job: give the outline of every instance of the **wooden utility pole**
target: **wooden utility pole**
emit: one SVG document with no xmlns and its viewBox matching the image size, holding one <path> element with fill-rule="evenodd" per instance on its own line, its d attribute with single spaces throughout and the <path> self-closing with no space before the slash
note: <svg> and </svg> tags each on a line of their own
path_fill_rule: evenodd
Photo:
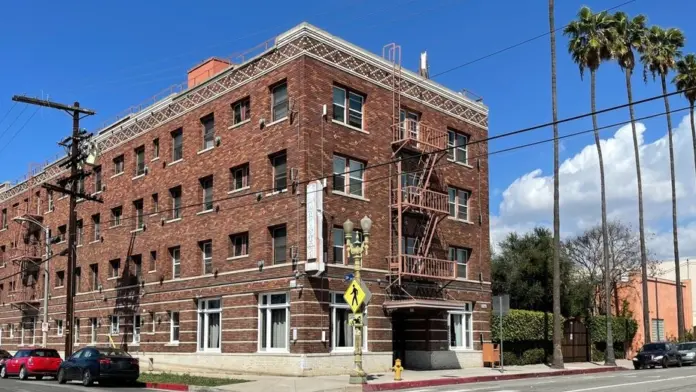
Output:
<svg viewBox="0 0 696 392">
<path fill-rule="evenodd" d="M 62 110 L 71 115 L 73 121 L 72 136 L 58 143 L 68 149 L 68 159 L 59 165 L 69 167 L 70 173 L 69 177 L 60 179 L 59 186 L 43 183 L 43 187 L 69 195 L 68 255 L 67 270 L 66 321 L 66 326 L 64 355 L 65 359 L 72 354 L 74 340 L 73 336 L 74 328 L 74 308 L 76 252 L 76 205 L 78 197 L 94 201 L 101 202 L 101 200 L 77 191 L 78 181 L 83 180 L 88 174 L 81 169 L 80 164 L 86 158 L 81 148 L 84 141 L 88 140 L 92 136 L 79 128 L 79 123 L 82 115 L 86 116 L 95 115 L 94 111 L 80 107 L 79 102 L 75 102 L 72 106 L 45 100 L 24 96 L 14 95 L 12 100 L 19 102 Z M 70 184 L 70 189 L 65 189 L 65 184 Z"/>
</svg>

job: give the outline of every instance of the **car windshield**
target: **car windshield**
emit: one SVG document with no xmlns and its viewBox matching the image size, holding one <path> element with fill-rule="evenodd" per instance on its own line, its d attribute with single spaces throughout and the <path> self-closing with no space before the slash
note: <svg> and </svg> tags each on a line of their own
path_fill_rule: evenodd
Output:
<svg viewBox="0 0 696 392">
<path fill-rule="evenodd" d="M 56 350 L 45 349 L 42 349 L 38 350 L 34 350 L 31 354 L 30 356 L 35 357 L 57 358 L 60 358 L 60 356 Z"/>
<path fill-rule="evenodd" d="M 642 351 L 663 351 L 666 349 L 665 344 L 661 344 L 656 343 L 652 344 L 648 344 L 644 345 Z"/>
<path fill-rule="evenodd" d="M 132 357 L 128 353 L 123 350 L 119 349 L 107 348 L 102 348 L 98 349 L 99 353 L 104 356 L 115 357 Z"/>
<path fill-rule="evenodd" d="M 679 345 L 679 350 L 692 350 L 696 349 L 696 343 L 683 343 Z"/>
</svg>

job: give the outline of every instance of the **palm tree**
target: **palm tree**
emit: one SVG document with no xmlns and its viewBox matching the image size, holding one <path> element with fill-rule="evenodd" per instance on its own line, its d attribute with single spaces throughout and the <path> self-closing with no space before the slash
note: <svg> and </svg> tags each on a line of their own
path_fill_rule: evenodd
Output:
<svg viewBox="0 0 696 392">
<path fill-rule="evenodd" d="M 644 78 L 647 82 L 647 72 L 651 73 L 654 80 L 659 74 L 662 87 L 668 130 L 672 203 L 673 239 L 675 270 L 675 281 L 676 287 L 681 287 L 679 260 L 676 195 L 675 174 L 672 128 L 669 100 L 667 96 L 667 88 L 666 77 L 670 70 L 675 68 L 676 62 L 681 56 L 681 49 L 684 45 L 684 34 L 679 30 L 674 28 L 664 29 L 654 25 L 649 31 L 645 44 L 642 49 L 641 60 L 644 66 Z M 676 290 L 678 326 L 678 336 L 681 341 L 684 336 L 685 329 L 683 306 L 683 290 Z"/>
<path fill-rule="evenodd" d="M 689 101 L 690 107 L 690 122 L 692 134 L 692 139 L 694 152 L 695 168 L 696 166 L 696 126 L 694 123 L 694 108 L 696 101 L 696 55 L 692 54 L 688 54 L 681 60 L 676 63 L 677 76 L 676 76 L 673 81 L 679 91 L 683 91 L 685 98 Z"/>
<path fill-rule="evenodd" d="M 553 362 L 552 366 L 557 369 L 564 368 L 562 348 L 561 302 L 560 293 L 561 284 L 560 273 L 560 204 L 559 181 L 559 153 L 557 99 L 556 70 L 556 44 L 554 0 L 549 0 L 549 22 L 551 54 L 551 77 L 552 99 L 553 132 L 554 140 L 554 187 L 553 228 L 554 232 L 553 245 Z"/>
<path fill-rule="evenodd" d="M 591 78 L 591 107 L 595 141 L 597 149 L 600 175 L 601 209 L 601 221 L 603 236 L 603 254 L 607 339 L 605 357 L 605 365 L 615 366 L 611 313 L 611 285 L 609 259 L 609 243 L 607 227 L 606 200 L 604 166 L 596 113 L 596 72 L 602 61 L 611 60 L 611 53 L 610 46 L 612 42 L 613 30 L 613 18 L 605 11 L 598 13 L 594 13 L 587 7 L 582 7 L 578 13 L 577 19 L 564 28 L 564 35 L 569 37 L 568 51 L 574 61 L 579 67 L 581 78 L 583 77 L 585 69 L 589 69 Z"/>
<path fill-rule="evenodd" d="M 612 53 L 625 75 L 633 139 L 634 153 L 636 163 L 638 198 L 639 237 L 641 258 L 642 292 L 643 304 L 643 331 L 645 343 L 650 343 L 650 325 L 647 264 L 647 256 L 645 240 L 642 177 L 641 171 L 639 149 L 636 128 L 632 94 L 632 86 L 631 81 L 636 61 L 634 50 L 640 50 L 643 46 L 647 32 L 645 24 L 646 20 L 645 16 L 639 15 L 631 19 L 624 12 L 615 12 L 614 17 L 614 41 L 612 45 Z"/>
</svg>

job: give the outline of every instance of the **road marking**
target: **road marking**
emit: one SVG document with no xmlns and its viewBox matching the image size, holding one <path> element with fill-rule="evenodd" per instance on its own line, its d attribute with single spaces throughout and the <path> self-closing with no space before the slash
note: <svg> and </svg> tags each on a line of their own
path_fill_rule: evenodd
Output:
<svg viewBox="0 0 696 392">
<path fill-rule="evenodd" d="M 616 384 L 604 386 L 595 387 L 579 389 L 571 390 L 565 392 L 580 392 L 593 391 L 605 389 L 615 388 L 625 386 L 629 386 L 641 384 L 647 384 L 659 382 L 679 380 L 692 378 L 696 378 L 696 374 L 691 376 L 684 376 L 669 378 L 645 381 L 634 382 L 630 383 Z"/>
</svg>

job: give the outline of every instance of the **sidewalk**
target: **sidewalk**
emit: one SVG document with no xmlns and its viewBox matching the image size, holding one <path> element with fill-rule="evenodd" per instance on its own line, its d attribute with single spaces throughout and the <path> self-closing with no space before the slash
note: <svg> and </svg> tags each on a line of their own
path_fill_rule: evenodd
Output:
<svg viewBox="0 0 696 392">
<path fill-rule="evenodd" d="M 367 385 L 362 388 L 349 385 L 347 376 L 301 377 L 257 376 L 236 376 L 251 382 L 217 387 L 215 391 L 242 392 L 311 392 L 382 391 L 479 382 L 502 380 L 596 373 L 615 371 L 627 369 L 632 366 L 629 360 L 617 360 L 617 367 L 613 368 L 594 363 L 570 363 L 566 365 L 564 370 L 555 370 L 543 365 L 514 366 L 506 367 L 502 373 L 497 369 L 485 368 L 421 371 L 405 370 L 402 375 L 403 380 L 398 382 L 393 380 L 393 373 L 371 374 Z"/>
</svg>

